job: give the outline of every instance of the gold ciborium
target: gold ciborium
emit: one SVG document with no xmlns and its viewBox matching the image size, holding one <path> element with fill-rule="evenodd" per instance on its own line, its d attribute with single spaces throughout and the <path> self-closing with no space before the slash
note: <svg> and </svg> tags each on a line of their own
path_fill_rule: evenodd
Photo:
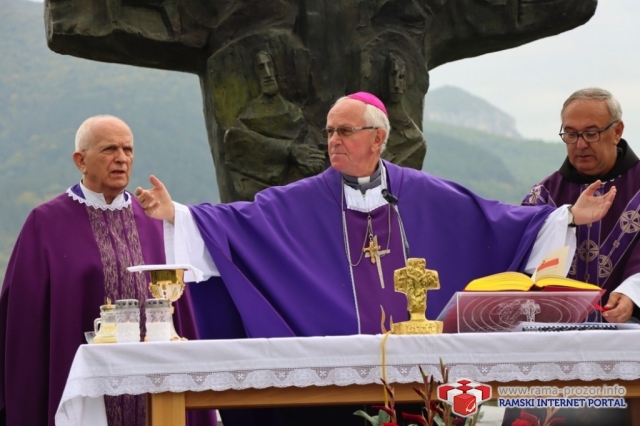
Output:
<svg viewBox="0 0 640 426">
<path fill-rule="evenodd" d="M 409 258 L 406 267 L 399 269 L 394 272 L 394 281 L 395 291 L 405 293 L 408 301 L 408 309 L 410 316 L 410 320 L 403 322 L 391 324 L 391 332 L 394 334 L 441 334 L 443 331 L 443 321 L 430 321 L 426 319 L 427 299 L 427 290 L 439 289 L 440 285 L 438 275 L 436 271 L 426 269 L 426 260 L 418 258 Z"/>
<path fill-rule="evenodd" d="M 127 268 L 131 272 L 149 272 L 151 277 L 151 281 L 149 285 L 149 289 L 152 296 L 157 299 L 168 299 L 170 304 L 170 309 L 172 316 L 174 312 L 173 302 L 177 301 L 182 295 L 186 286 L 183 280 L 185 271 L 190 270 L 196 278 L 201 274 L 199 270 L 189 265 L 139 265 Z M 188 340 L 178 335 L 176 331 L 172 319 L 171 324 L 171 341 Z"/>
</svg>

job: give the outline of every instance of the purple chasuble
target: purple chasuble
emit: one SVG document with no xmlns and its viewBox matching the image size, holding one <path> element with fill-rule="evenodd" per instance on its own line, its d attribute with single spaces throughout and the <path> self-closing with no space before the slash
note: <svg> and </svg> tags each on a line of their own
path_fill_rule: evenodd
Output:
<svg viewBox="0 0 640 426">
<path fill-rule="evenodd" d="M 596 194 L 604 194 L 614 185 L 618 191 L 608 213 L 601 221 L 586 225 L 576 227 L 577 249 L 568 276 L 574 279 L 595 284 L 606 290 L 604 301 L 608 299 L 608 294 L 629 277 L 640 272 L 640 247 L 638 243 L 640 235 L 640 162 L 624 140 L 619 143 L 620 153 L 611 175 L 602 178 L 603 184 Z M 588 179 L 577 176 L 574 168 L 566 160 L 561 169 L 543 180 L 540 184 L 535 185 L 523 201 L 523 205 L 546 205 L 557 206 L 575 203 L 579 196 L 596 178 Z"/>
<path fill-rule="evenodd" d="M 370 263 L 362 281 L 356 266 L 357 283 L 354 287 L 345 248 L 342 218 L 342 176 L 330 167 L 319 175 L 281 187 L 272 187 L 257 194 L 254 202 L 189 206 L 206 245 L 221 275 L 222 289 L 215 290 L 219 298 L 206 297 L 212 293 L 205 284 L 191 286 L 194 308 L 201 338 L 347 335 L 362 332 L 379 333 L 380 305 L 384 305 L 393 285 L 392 271 L 404 264 L 382 256 L 386 291 L 381 293 L 377 272 Z M 552 209 L 548 207 L 533 208 L 513 206 L 483 199 L 459 185 L 412 169 L 395 166 L 385 161 L 389 189 L 399 200 L 398 205 L 410 247 L 410 257 L 426 258 L 428 268 L 438 271 L 442 289 L 428 292 L 428 318 L 435 318 L 455 292 L 463 289 L 468 282 L 478 277 L 511 270 L 522 271 L 539 230 Z M 353 221 L 349 212 L 348 229 L 352 263 L 356 262 L 364 240 L 362 219 Z M 386 208 L 380 208 L 373 226 L 382 249 L 386 249 Z M 396 219 L 392 216 L 391 252 L 395 257 L 403 254 Z M 400 294 L 405 313 L 397 313 L 401 309 L 394 294 L 386 315 L 393 314 L 395 323 L 406 317 L 406 299 Z M 234 309 L 233 320 L 225 320 L 218 312 L 228 312 L 231 304 Z M 367 321 L 360 330 L 359 317 Z M 363 256 L 362 265 L 371 261 Z"/>
<path fill-rule="evenodd" d="M 574 204 L 584 190 L 598 178 L 603 182 L 596 195 L 606 194 L 613 185 L 617 190 L 616 196 L 607 214 L 601 221 L 586 225 L 581 225 L 576 227 L 577 248 L 568 276 L 574 279 L 598 285 L 606 291 L 603 299 L 603 303 L 607 300 L 610 293 L 627 278 L 640 272 L 640 249 L 638 245 L 640 226 L 640 162 L 623 138 L 618 145 L 618 155 L 614 167 L 606 176 L 592 177 L 580 175 L 567 158 L 559 170 L 546 178 L 540 184 L 535 185 L 523 201 L 523 205 L 534 206 L 545 205 L 556 206 Z M 588 411 L 564 408 L 555 414 L 553 418 L 564 418 L 567 426 L 585 425 L 585 415 L 589 417 L 591 424 L 605 425 L 625 424 L 625 410 L 609 408 Z M 519 417 L 521 409 L 507 409 L 503 424 L 509 424 Z M 525 409 L 540 418 L 545 417 L 544 409 Z M 634 310 L 634 317 L 638 315 L 637 306 Z"/>
<path fill-rule="evenodd" d="M 93 322 L 107 296 L 112 299 L 133 298 L 143 302 L 148 294 L 148 275 L 128 273 L 126 267 L 138 264 L 165 264 L 161 222 L 147 218 L 136 199 L 127 193 L 132 199 L 131 206 L 118 210 L 94 208 L 80 202 L 85 200 L 78 184 L 70 189 L 81 201 L 74 200 L 67 192 L 36 208 L 29 214 L 16 242 L 9 262 L 0 297 L 0 406 L 7 425 L 54 425 L 54 419 L 74 356 L 79 346 L 85 343 L 83 332 L 93 330 Z M 105 397 L 109 425 L 146 425 L 145 395 Z M 189 295 L 176 303 L 176 325 L 188 337 L 195 337 L 195 325 L 190 312 Z"/>
</svg>

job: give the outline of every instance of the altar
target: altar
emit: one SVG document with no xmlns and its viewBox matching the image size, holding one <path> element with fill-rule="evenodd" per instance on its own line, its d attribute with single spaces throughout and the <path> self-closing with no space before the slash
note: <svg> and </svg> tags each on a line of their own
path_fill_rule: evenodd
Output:
<svg viewBox="0 0 640 426">
<path fill-rule="evenodd" d="M 82 345 L 76 354 L 55 419 L 58 426 L 107 426 L 103 395 L 151 394 L 151 421 L 153 425 L 184 425 L 184 409 L 371 403 L 381 403 L 384 398 L 380 378 L 384 376 L 396 389 L 396 397 L 399 402 L 420 400 L 411 388 L 423 382 L 418 366 L 440 380 L 440 359 L 450 368 L 449 381 L 463 378 L 493 385 L 493 398 L 500 397 L 498 386 L 517 383 L 521 386 L 540 385 L 564 386 L 614 384 L 626 387 L 626 398 L 640 398 L 640 330 L 598 330 L 590 331 L 485 333 L 422 335 L 358 335 L 351 336 L 132 343 Z M 638 404 L 632 402 L 631 407 L 635 416 Z"/>
</svg>

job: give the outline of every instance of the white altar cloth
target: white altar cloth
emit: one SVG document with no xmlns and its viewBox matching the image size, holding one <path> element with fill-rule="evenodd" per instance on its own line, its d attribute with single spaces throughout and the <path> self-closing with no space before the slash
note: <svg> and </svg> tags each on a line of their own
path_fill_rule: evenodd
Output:
<svg viewBox="0 0 640 426">
<path fill-rule="evenodd" d="M 379 383 L 382 376 L 381 355 L 383 335 L 355 335 L 354 336 L 161 342 L 82 345 L 76 354 L 55 419 L 57 426 L 106 426 L 103 396 L 110 395 L 278 387 L 296 387 Z M 640 331 L 593 331 L 453 334 L 410 336 L 389 335 L 386 345 L 386 376 L 390 383 L 422 383 L 418 366 L 441 381 L 439 363 L 440 359 L 450 368 L 450 380 L 464 378 L 480 382 L 548 380 L 635 380 L 640 378 Z"/>
</svg>

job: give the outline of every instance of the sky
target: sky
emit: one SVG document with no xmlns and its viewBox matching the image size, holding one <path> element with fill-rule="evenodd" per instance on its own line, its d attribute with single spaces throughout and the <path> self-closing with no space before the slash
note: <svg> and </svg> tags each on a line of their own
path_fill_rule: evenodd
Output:
<svg viewBox="0 0 640 426">
<path fill-rule="evenodd" d="M 631 145 L 636 152 L 640 152 L 640 24 L 640 0 L 599 0 L 595 15 L 584 25 L 559 35 L 539 40 L 516 48 L 458 61 L 440 66 L 430 72 L 430 90 L 447 85 L 456 86 L 484 99 L 515 118 L 518 131 L 526 138 L 549 140 L 559 140 L 558 134 L 561 123 L 559 113 L 564 100 L 576 90 L 588 87 L 599 87 L 609 90 L 621 103 L 625 128 L 623 136 Z"/>
</svg>

